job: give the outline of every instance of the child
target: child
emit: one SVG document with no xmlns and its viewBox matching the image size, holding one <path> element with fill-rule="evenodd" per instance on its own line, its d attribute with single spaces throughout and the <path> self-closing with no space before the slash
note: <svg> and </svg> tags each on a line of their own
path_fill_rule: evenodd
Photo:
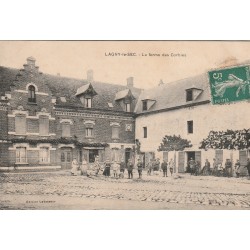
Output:
<svg viewBox="0 0 250 250">
<path fill-rule="evenodd" d="M 115 160 L 112 166 L 113 170 L 113 174 L 116 179 L 118 176 L 117 172 L 118 174 L 119 165 Z"/>
</svg>

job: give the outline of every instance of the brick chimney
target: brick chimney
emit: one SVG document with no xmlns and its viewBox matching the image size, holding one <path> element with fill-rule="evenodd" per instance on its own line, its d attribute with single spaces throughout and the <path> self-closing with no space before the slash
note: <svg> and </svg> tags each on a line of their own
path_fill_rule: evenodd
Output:
<svg viewBox="0 0 250 250">
<path fill-rule="evenodd" d="M 87 73 L 87 81 L 91 83 L 91 81 L 92 83 L 94 79 L 93 76 L 93 70 L 88 70 Z"/>
<path fill-rule="evenodd" d="M 134 82 L 133 84 L 134 78 L 132 77 L 128 77 L 127 80 L 127 86 L 128 88 L 132 88 L 134 84 Z"/>
<path fill-rule="evenodd" d="M 31 65 L 35 66 L 36 59 L 33 57 L 28 57 L 27 60 L 27 64 L 30 65 Z"/>
</svg>

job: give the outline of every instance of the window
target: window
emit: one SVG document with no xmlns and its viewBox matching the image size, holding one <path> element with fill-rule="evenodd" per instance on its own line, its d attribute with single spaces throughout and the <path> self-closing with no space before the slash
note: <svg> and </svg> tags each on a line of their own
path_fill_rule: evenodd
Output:
<svg viewBox="0 0 250 250">
<path fill-rule="evenodd" d="M 41 147 L 40 150 L 39 154 L 40 158 L 40 163 L 49 163 L 49 148 L 47 147 Z"/>
<path fill-rule="evenodd" d="M 61 154 L 61 162 L 65 162 L 65 155 L 63 151 Z"/>
<path fill-rule="evenodd" d="M 111 160 L 113 161 L 117 161 L 118 163 L 119 159 L 119 149 L 115 148 L 113 148 L 112 150 L 112 154 L 111 157 L 112 155 Z"/>
<path fill-rule="evenodd" d="M 16 150 L 16 163 L 27 163 L 27 154 L 26 147 L 17 147 Z"/>
<path fill-rule="evenodd" d="M 68 123 L 64 122 L 63 124 L 62 122 L 62 137 L 70 137 L 71 136 L 71 132 L 70 123 Z"/>
<path fill-rule="evenodd" d="M 192 101 L 193 99 L 193 93 L 192 89 L 188 89 L 187 91 L 186 89 L 186 101 Z"/>
<path fill-rule="evenodd" d="M 15 130 L 16 134 L 22 134 L 20 135 L 26 134 L 26 116 L 24 115 L 16 115 L 15 118 Z"/>
<path fill-rule="evenodd" d="M 40 116 L 39 121 L 39 133 L 41 136 L 45 136 L 49 135 L 49 120 L 47 116 Z"/>
<path fill-rule="evenodd" d="M 125 106 L 126 113 L 127 112 L 131 112 L 131 104 L 130 103 L 126 103 Z"/>
<path fill-rule="evenodd" d="M 113 126 L 112 129 L 112 139 L 119 139 L 119 127 Z"/>
<path fill-rule="evenodd" d="M 92 99 L 90 98 L 85 98 L 84 101 L 84 106 L 87 108 L 91 108 L 92 106 Z"/>
<path fill-rule="evenodd" d="M 142 101 L 143 106 L 142 109 L 144 111 L 148 110 L 147 109 L 147 101 Z"/>
<path fill-rule="evenodd" d="M 86 137 L 93 137 L 93 128 L 86 128 Z"/>
<path fill-rule="evenodd" d="M 147 138 L 147 127 L 143 127 L 143 137 L 146 138 Z"/>
<path fill-rule="evenodd" d="M 29 98 L 28 96 L 28 102 L 35 103 L 36 103 L 36 98 L 35 87 L 32 85 L 31 84 L 28 88 L 28 94 Z"/>
<path fill-rule="evenodd" d="M 193 134 L 193 121 L 187 121 L 187 126 L 188 134 Z"/>
</svg>

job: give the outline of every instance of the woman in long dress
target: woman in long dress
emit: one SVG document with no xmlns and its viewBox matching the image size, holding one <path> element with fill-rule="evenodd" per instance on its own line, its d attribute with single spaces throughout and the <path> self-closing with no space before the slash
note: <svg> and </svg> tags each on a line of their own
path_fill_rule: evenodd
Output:
<svg viewBox="0 0 250 250">
<path fill-rule="evenodd" d="M 73 175 L 77 175 L 78 174 L 79 166 L 78 162 L 77 162 L 76 158 L 74 158 L 71 164 L 71 174 Z"/>
<path fill-rule="evenodd" d="M 83 157 L 81 167 L 81 171 L 82 175 L 87 176 L 88 174 L 87 173 L 88 167 L 87 162 Z"/>
</svg>

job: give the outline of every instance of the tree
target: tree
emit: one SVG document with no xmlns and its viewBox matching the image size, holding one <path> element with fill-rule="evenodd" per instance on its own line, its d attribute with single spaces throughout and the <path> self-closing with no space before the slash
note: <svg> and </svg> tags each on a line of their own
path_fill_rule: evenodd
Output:
<svg viewBox="0 0 250 250">
<path fill-rule="evenodd" d="M 160 145 L 158 149 L 158 151 L 168 151 L 166 152 L 174 151 L 174 162 L 176 167 L 176 151 L 182 151 L 186 148 L 192 147 L 192 146 L 191 142 L 186 139 L 181 138 L 180 135 L 178 136 L 175 135 L 171 136 L 166 135 L 163 139 L 161 144 Z"/>
<path fill-rule="evenodd" d="M 218 149 L 239 150 L 245 150 L 250 148 L 250 129 L 244 129 L 242 130 L 237 130 L 217 131 L 210 131 L 208 137 L 201 142 L 200 150 L 201 149 L 205 149 L 205 150 L 210 148 L 213 149 Z"/>
<path fill-rule="evenodd" d="M 181 138 L 179 134 L 179 136 L 174 135 L 172 136 L 167 136 L 167 135 L 163 138 L 162 142 L 159 147 L 158 151 L 183 151 L 185 148 L 192 147 L 192 146 L 191 142 L 186 139 Z"/>
</svg>

